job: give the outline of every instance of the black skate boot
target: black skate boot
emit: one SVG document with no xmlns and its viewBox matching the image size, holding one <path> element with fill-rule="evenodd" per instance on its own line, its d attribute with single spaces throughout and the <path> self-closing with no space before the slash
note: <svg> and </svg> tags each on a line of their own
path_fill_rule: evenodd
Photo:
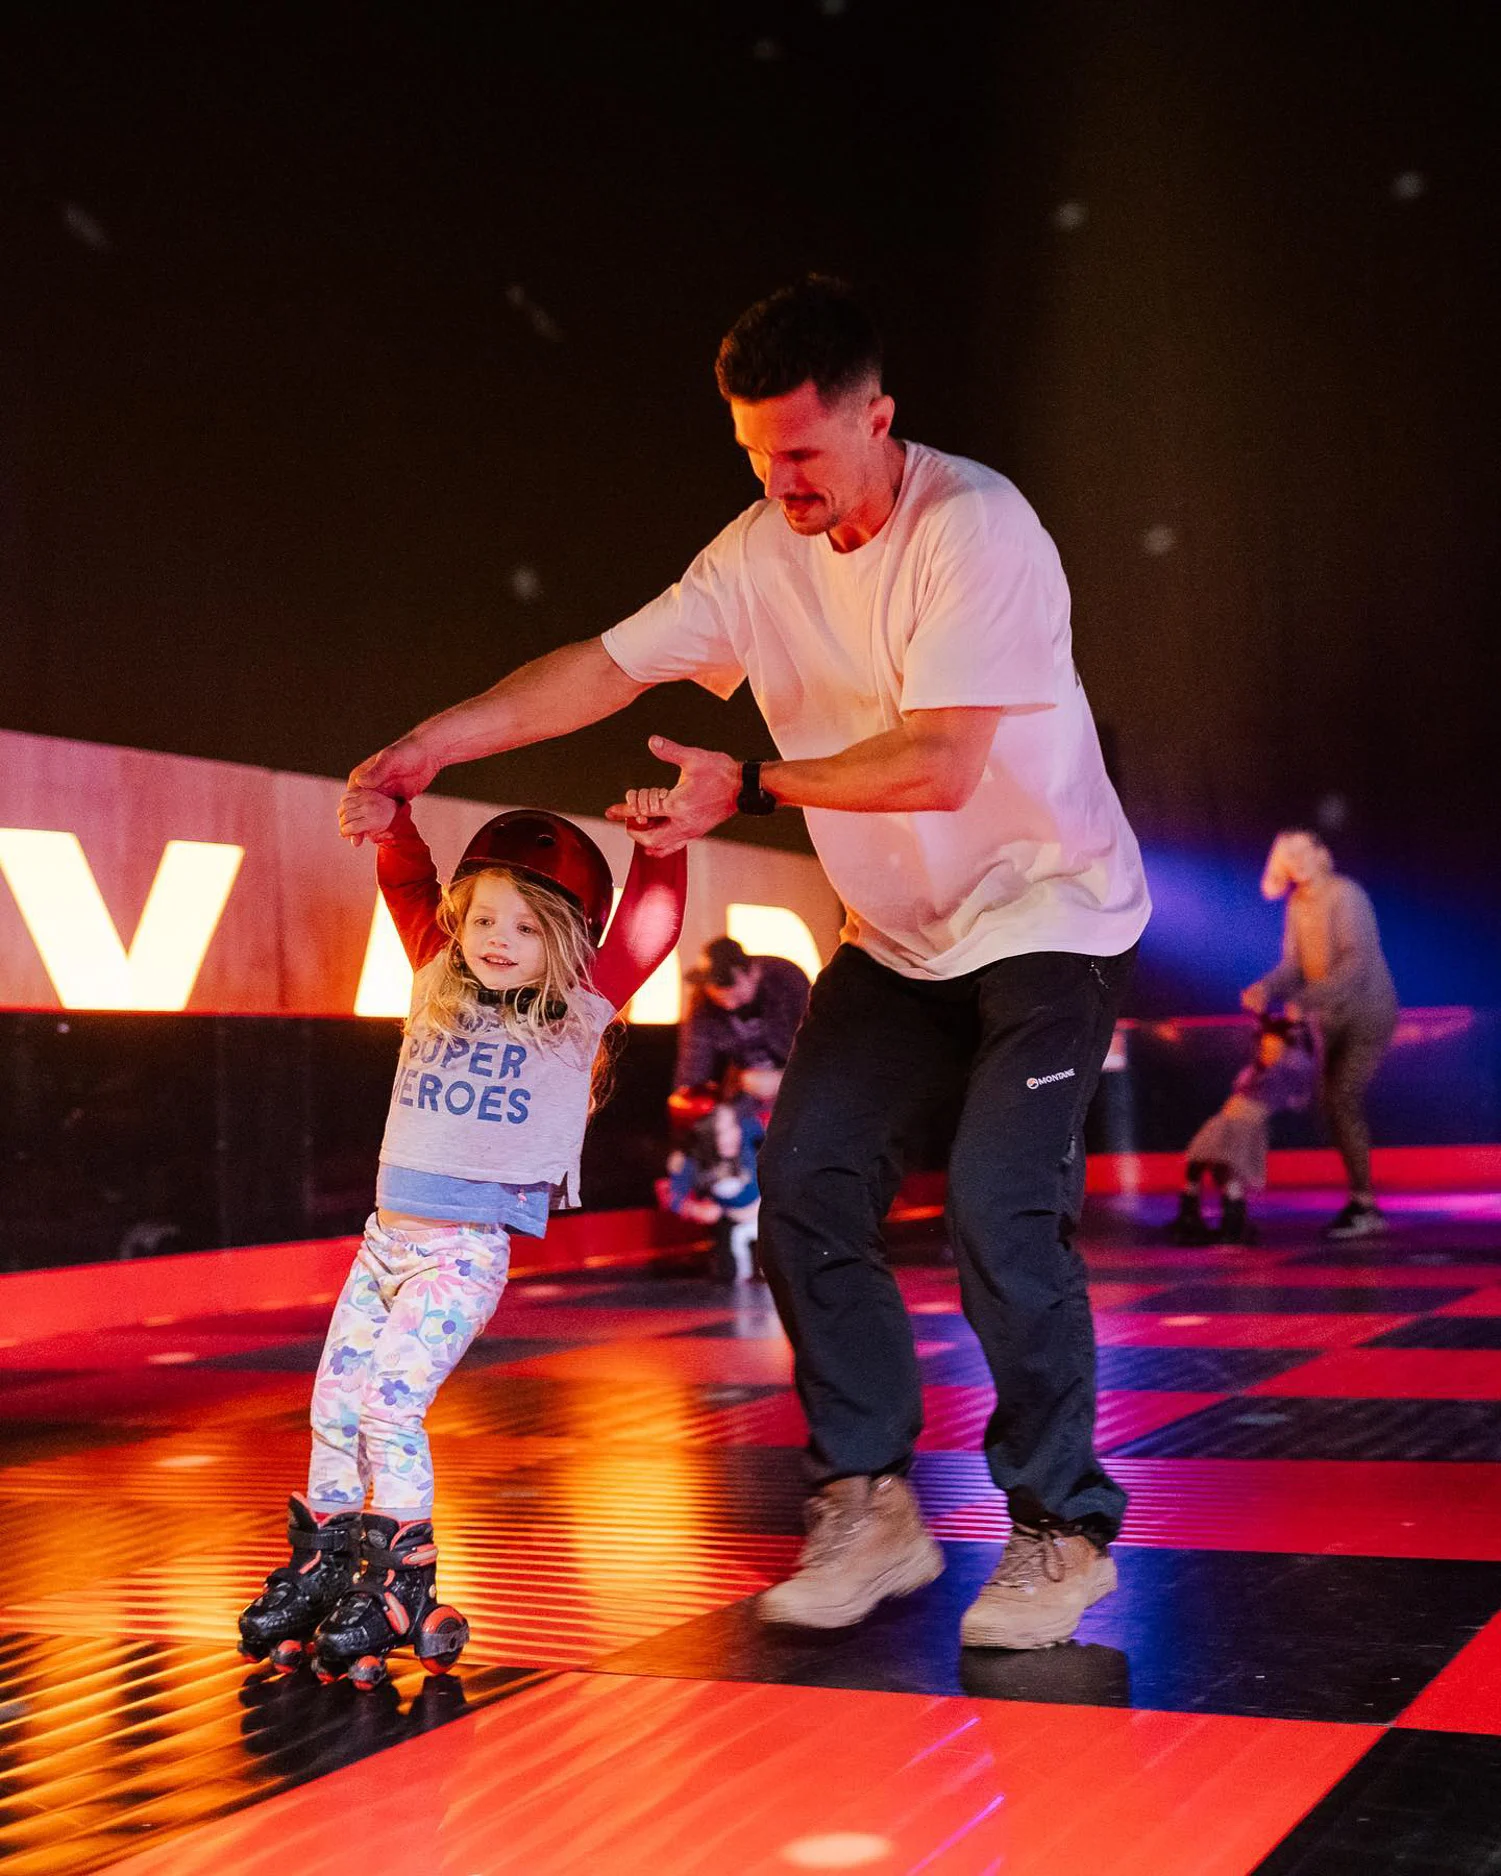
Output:
<svg viewBox="0 0 1501 1876">
<path fill-rule="evenodd" d="M 1249 1217 L 1245 1198 L 1226 1197 L 1223 1202 L 1220 1224 L 1216 1235 L 1221 1243 L 1251 1245 L 1257 1241 L 1257 1233 Z"/>
<path fill-rule="evenodd" d="M 1172 1243 L 1185 1246 L 1205 1246 L 1214 1241 L 1214 1234 L 1204 1220 L 1199 1192 L 1186 1190 L 1180 1194 L 1178 1212 L 1168 1225 L 1167 1235 Z"/>
<path fill-rule="evenodd" d="M 428 1520 L 402 1523 L 392 1517 L 369 1513 L 363 1515 L 360 1542 L 360 1571 L 349 1590 L 318 1628 L 313 1645 L 313 1668 L 321 1681 L 333 1681 L 346 1675 L 362 1691 L 377 1686 L 386 1676 L 386 1658 L 395 1647 L 410 1646 L 429 1673 L 443 1674 L 456 1663 L 469 1637 L 468 1622 L 453 1608 L 438 1602 L 435 1589 L 436 1547 Z"/>
<path fill-rule="evenodd" d="M 358 1563 L 360 1520 L 357 1511 L 318 1517 L 299 1494 L 289 1498 L 287 1534 L 292 1553 L 290 1560 L 267 1576 L 263 1592 L 239 1615 L 240 1653 L 250 1660 L 268 1659 L 279 1672 L 292 1673 L 302 1659 L 320 1622 L 328 1615 L 352 1584 Z"/>
</svg>

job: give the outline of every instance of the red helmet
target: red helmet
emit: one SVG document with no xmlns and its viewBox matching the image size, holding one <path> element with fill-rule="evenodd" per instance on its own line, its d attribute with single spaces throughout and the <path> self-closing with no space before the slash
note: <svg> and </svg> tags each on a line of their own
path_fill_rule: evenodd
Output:
<svg viewBox="0 0 1501 1876">
<path fill-rule="evenodd" d="M 613 882 L 609 864 L 596 843 L 575 824 L 546 810 L 519 809 L 505 812 L 485 823 L 470 840 L 453 874 L 453 882 L 495 866 L 523 874 L 559 892 L 583 914 L 590 942 L 598 947 L 612 911 Z"/>
</svg>

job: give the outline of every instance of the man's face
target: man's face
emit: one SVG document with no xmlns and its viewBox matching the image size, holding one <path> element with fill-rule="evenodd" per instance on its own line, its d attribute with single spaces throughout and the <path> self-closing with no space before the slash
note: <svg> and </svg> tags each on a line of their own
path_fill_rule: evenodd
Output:
<svg viewBox="0 0 1501 1876">
<path fill-rule="evenodd" d="M 722 1010 L 734 1011 L 749 1003 L 755 994 L 759 979 L 759 972 L 753 968 L 736 972 L 728 984 L 703 983 L 702 988 L 705 997 Z"/>
<path fill-rule="evenodd" d="M 779 503 L 788 525 L 799 535 L 812 536 L 828 532 L 869 499 L 873 487 L 882 483 L 885 471 L 881 453 L 895 407 L 873 382 L 825 405 L 811 381 L 782 396 L 755 402 L 730 399 L 736 439 L 747 454 L 768 498 Z"/>
<path fill-rule="evenodd" d="M 1318 879 L 1329 869 L 1329 857 L 1327 850 L 1304 835 L 1298 834 L 1288 839 L 1284 845 L 1283 862 L 1289 877 L 1297 885 L 1304 885 Z"/>
</svg>

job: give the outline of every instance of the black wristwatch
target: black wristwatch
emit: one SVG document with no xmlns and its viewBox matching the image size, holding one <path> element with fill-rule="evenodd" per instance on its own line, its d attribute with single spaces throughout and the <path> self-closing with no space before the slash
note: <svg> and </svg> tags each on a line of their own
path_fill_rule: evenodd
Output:
<svg viewBox="0 0 1501 1876">
<path fill-rule="evenodd" d="M 762 816 L 772 814 L 778 806 L 777 799 L 763 787 L 760 778 L 762 760 L 751 760 L 741 764 L 741 787 L 736 799 L 736 808 L 741 814 Z"/>
</svg>

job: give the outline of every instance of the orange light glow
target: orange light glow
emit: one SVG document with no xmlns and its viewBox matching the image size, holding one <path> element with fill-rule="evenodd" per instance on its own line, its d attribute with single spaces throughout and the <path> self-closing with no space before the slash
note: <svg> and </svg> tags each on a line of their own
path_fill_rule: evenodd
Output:
<svg viewBox="0 0 1501 1876">
<path fill-rule="evenodd" d="M 812 980 L 822 969 L 822 959 L 810 929 L 799 915 L 786 907 L 751 903 L 731 902 L 727 909 L 727 933 L 751 956 L 776 956 L 786 958 L 799 965 Z"/>
</svg>

